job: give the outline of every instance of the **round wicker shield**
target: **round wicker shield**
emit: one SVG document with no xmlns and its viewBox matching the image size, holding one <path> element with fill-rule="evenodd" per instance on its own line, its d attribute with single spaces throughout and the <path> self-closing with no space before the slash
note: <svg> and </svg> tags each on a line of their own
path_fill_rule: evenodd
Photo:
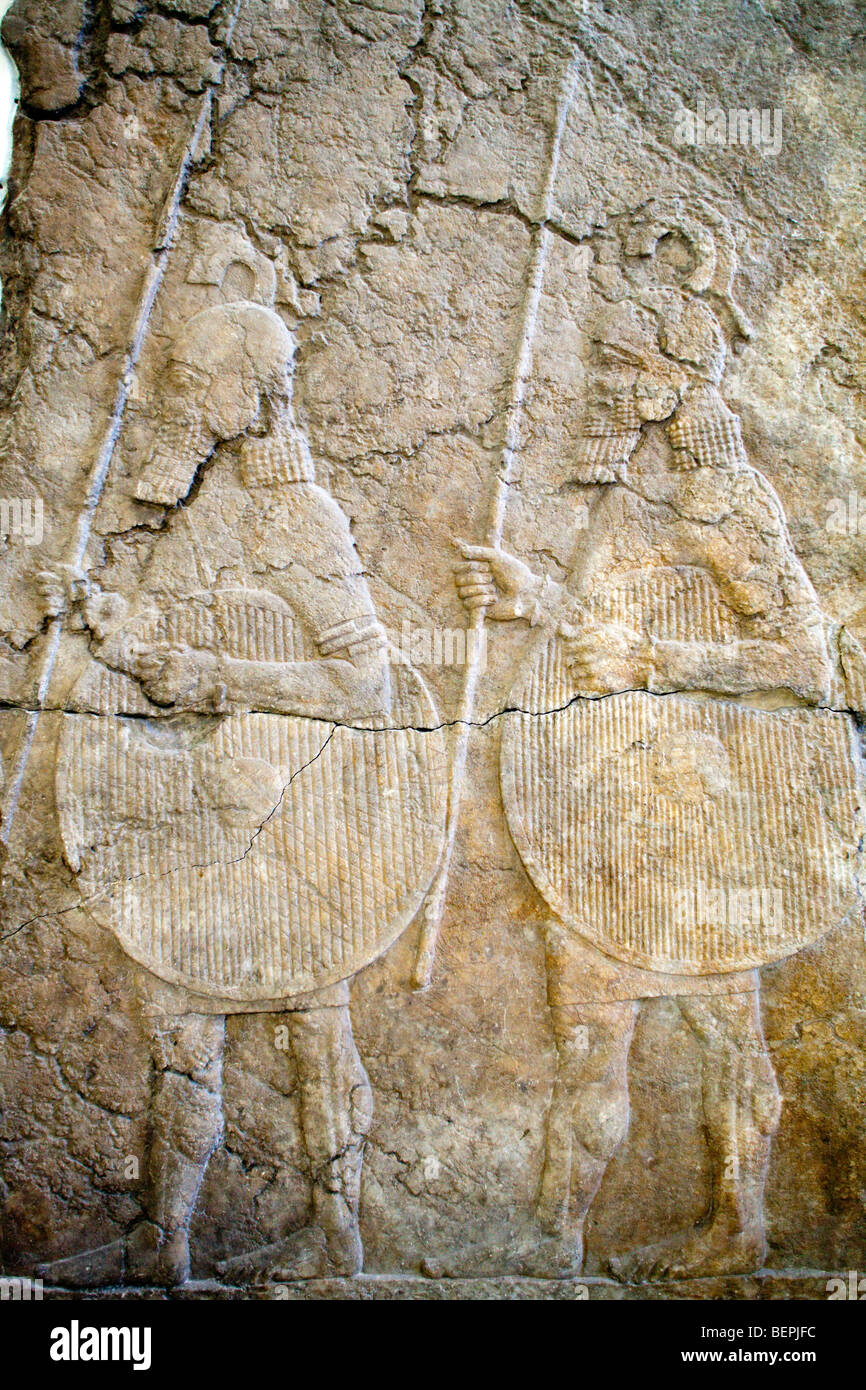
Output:
<svg viewBox="0 0 866 1390">
<path fill-rule="evenodd" d="M 89 669 L 72 694 L 77 713 L 65 715 L 59 750 L 57 792 L 64 851 L 92 914 L 115 934 L 127 953 L 161 978 L 203 994 L 247 1003 L 290 996 L 346 978 L 384 952 L 414 915 L 438 863 L 444 830 L 446 771 L 443 740 L 428 691 L 409 666 L 393 664 L 391 718 L 354 729 L 300 717 L 263 713 L 169 716 L 148 703 L 133 680 L 102 668 Z M 137 634 L 260 661 L 292 661 L 313 654 L 288 606 L 268 593 L 233 591 L 192 597 Z"/>
<path fill-rule="evenodd" d="M 627 963 L 664 972 L 695 975 L 733 971 L 769 963 L 797 951 L 840 922 L 857 903 L 858 844 L 862 830 L 860 787 L 851 721 L 840 713 L 810 709 L 761 710 L 727 700 L 637 692 L 571 701 L 561 640 L 555 634 L 543 645 L 511 702 L 527 712 L 507 716 L 500 762 L 504 799 L 511 836 L 538 891 L 563 921 L 610 956 Z"/>
</svg>

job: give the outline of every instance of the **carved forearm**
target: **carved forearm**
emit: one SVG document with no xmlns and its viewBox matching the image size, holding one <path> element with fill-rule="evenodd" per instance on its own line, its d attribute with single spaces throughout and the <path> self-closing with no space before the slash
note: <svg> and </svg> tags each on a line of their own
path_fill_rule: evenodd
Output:
<svg viewBox="0 0 866 1390">
<path fill-rule="evenodd" d="M 533 627 L 546 620 L 561 609 L 568 596 L 567 590 L 565 586 L 547 577 L 538 577 L 531 591 L 526 594 L 524 617 L 526 616 Z"/>
<path fill-rule="evenodd" d="M 809 645 L 794 649 L 781 642 L 742 640 L 724 644 L 664 641 L 652 644 L 648 689 L 657 693 L 692 689 L 732 695 L 780 689 L 789 690 L 812 705 L 826 700 L 829 688 L 829 672 L 826 657 Z"/>
<path fill-rule="evenodd" d="M 289 663 L 263 663 L 225 658 L 220 664 L 220 678 L 225 687 L 225 699 L 229 706 L 330 720 L 351 722 L 387 713 L 390 703 L 389 668 L 383 657 L 375 656 L 359 662 L 338 658 L 327 658 Z"/>
</svg>

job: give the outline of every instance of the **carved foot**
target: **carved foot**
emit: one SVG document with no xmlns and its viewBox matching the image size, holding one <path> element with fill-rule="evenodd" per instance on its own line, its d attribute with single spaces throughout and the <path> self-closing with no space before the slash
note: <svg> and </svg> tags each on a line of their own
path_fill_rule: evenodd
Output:
<svg viewBox="0 0 866 1390">
<path fill-rule="evenodd" d="M 715 1275 L 748 1274 L 760 1268 L 767 1252 L 763 1229 L 759 1224 L 738 1233 L 717 1224 L 705 1227 L 685 1238 L 681 1235 L 672 1239 L 610 1256 L 607 1263 L 610 1273 L 621 1282 L 634 1283 L 669 1279 L 673 1280 Z"/>
<path fill-rule="evenodd" d="M 549 1279 L 562 1279 L 575 1277 L 580 1273 L 583 1257 L 582 1239 L 580 1233 L 563 1236 L 528 1237 L 510 1246 L 480 1244 L 452 1251 L 438 1258 L 428 1258 L 422 1264 L 422 1270 L 429 1278 L 492 1278 L 513 1275 Z"/>
<path fill-rule="evenodd" d="M 310 1225 L 299 1230 L 282 1240 L 221 1262 L 217 1266 L 217 1274 L 228 1281 L 260 1285 L 326 1277 L 353 1277 L 361 1273 L 364 1253 L 357 1230 L 344 1231 L 328 1239 L 321 1227 Z"/>
<path fill-rule="evenodd" d="M 123 1282 L 125 1269 L 125 1240 L 119 1239 L 108 1244 L 57 1260 L 36 1265 L 36 1275 L 50 1285 L 69 1288 L 96 1288 Z"/>
<path fill-rule="evenodd" d="M 518 1273 L 528 1277 L 556 1279 L 573 1278 L 580 1274 L 583 1264 L 583 1245 L 582 1232 L 567 1235 L 547 1236 L 538 1241 L 535 1246 L 522 1256 Z"/>
<path fill-rule="evenodd" d="M 166 1239 L 158 1228 L 149 1222 L 142 1222 L 125 1238 L 58 1260 L 38 1265 L 36 1272 L 38 1277 L 59 1286 L 78 1288 L 96 1288 L 128 1282 L 163 1287 L 172 1287 L 185 1283 L 189 1276 L 189 1250 L 187 1232 L 181 1231 Z"/>
<path fill-rule="evenodd" d="M 130 1233 L 126 1243 L 126 1277 L 130 1282 L 165 1287 L 176 1287 L 187 1282 L 190 1270 L 189 1241 L 187 1231 L 182 1229 L 166 1237 L 158 1227 L 149 1222 L 142 1222 Z"/>
</svg>

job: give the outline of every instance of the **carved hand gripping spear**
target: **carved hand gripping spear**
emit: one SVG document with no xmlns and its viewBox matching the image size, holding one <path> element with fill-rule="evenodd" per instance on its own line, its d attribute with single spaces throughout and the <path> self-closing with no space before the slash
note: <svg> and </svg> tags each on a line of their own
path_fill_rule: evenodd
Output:
<svg viewBox="0 0 866 1390">
<path fill-rule="evenodd" d="M 122 426 L 132 381 L 149 324 L 151 312 L 164 275 L 181 215 L 181 205 L 193 164 L 199 156 L 211 113 L 214 93 L 220 88 L 227 66 L 229 47 L 244 0 L 235 0 L 225 19 L 221 44 L 222 54 L 214 80 L 204 94 L 161 213 L 151 260 L 146 272 L 129 343 L 122 360 L 122 368 L 111 411 L 96 459 L 87 477 L 87 490 L 70 545 L 66 567 L 74 573 L 83 564 L 96 510 L 101 498 Z M 0 843 L 8 844 L 40 714 L 45 707 L 63 630 L 63 613 L 53 616 L 48 628 L 43 660 L 38 675 L 35 706 L 28 714 L 7 791 L 0 832 Z"/>
<path fill-rule="evenodd" d="M 200 146 L 210 114 L 212 97 L 208 90 L 201 102 L 191 135 L 185 146 L 176 175 L 165 202 L 158 226 L 154 249 L 146 274 L 112 407 L 98 453 L 87 478 L 87 490 L 70 544 L 66 566 L 73 573 L 78 571 L 84 560 L 96 510 L 102 495 L 122 425 L 133 377 L 180 217 L 180 207 L 193 161 Z M 0 843 L 8 843 L 40 714 L 45 708 L 63 629 L 63 617 L 62 612 L 52 617 L 48 626 L 43 658 L 38 675 L 35 706 L 28 714 L 8 787 L 0 834 Z"/>
<path fill-rule="evenodd" d="M 550 220 L 562 141 L 581 63 L 579 51 L 575 49 L 562 86 L 541 195 L 541 215 L 536 225 L 515 370 L 510 391 L 503 447 L 492 491 L 485 545 L 500 548 L 507 503 L 519 442 L 524 401 L 532 360 L 532 348 L 546 264 Z M 470 644 L 472 656 L 466 666 L 456 730 L 442 858 L 424 905 L 422 926 L 411 984 L 414 989 L 425 989 L 430 982 L 440 928 L 461 803 L 467 752 L 481 666 L 482 643 L 478 639 Z M 479 634 L 485 623 L 485 609 L 479 606 L 470 614 L 469 631 Z"/>
</svg>

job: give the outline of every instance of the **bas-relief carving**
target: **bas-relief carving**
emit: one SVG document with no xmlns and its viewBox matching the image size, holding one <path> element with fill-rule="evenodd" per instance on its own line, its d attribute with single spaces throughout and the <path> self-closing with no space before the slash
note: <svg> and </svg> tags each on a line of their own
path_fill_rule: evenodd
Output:
<svg viewBox="0 0 866 1390">
<path fill-rule="evenodd" d="M 49 1276 L 75 1283 L 101 1282 L 106 1270 L 135 1282 L 180 1283 L 189 1275 L 189 1229 L 205 1168 L 221 1136 L 221 1075 L 226 1013 L 284 1010 L 300 1092 L 300 1116 L 311 1181 L 311 1223 L 280 1243 L 227 1262 L 226 1278 L 352 1275 L 362 1267 L 358 1214 L 363 1149 L 371 1111 L 370 1087 L 352 1036 L 347 981 L 387 947 L 412 918 L 436 867 L 442 835 L 445 766 L 436 710 L 422 680 L 390 650 L 375 612 L 345 516 L 315 480 L 313 461 L 291 411 L 292 339 L 273 309 L 250 302 L 228 302 L 203 310 L 180 331 L 169 352 L 152 455 L 135 488 L 139 500 L 176 510 L 201 585 L 162 608 L 142 608 L 121 594 L 92 589 L 82 605 L 94 657 L 73 688 L 58 751 L 57 796 L 64 855 L 93 914 L 138 964 L 155 1075 L 142 1219 L 114 1252 L 88 1252 L 45 1268 Z M 208 482 L 233 514 L 250 562 L 247 585 L 234 567 L 219 581 L 201 495 L 188 497 L 196 473 L 216 449 Z M 169 529 L 166 554 L 156 545 L 140 592 L 158 592 L 174 559 Z M 220 444 L 246 434 L 239 456 L 219 456 Z"/>
<path fill-rule="evenodd" d="M 609 1268 L 617 1277 L 636 1280 L 753 1271 L 764 1258 L 763 1187 L 781 1100 L 762 1030 L 757 969 L 805 946 L 855 912 L 862 792 L 853 721 L 830 707 L 839 687 L 816 595 L 791 545 L 779 499 L 746 458 L 739 422 L 719 394 L 726 353 L 723 319 L 736 335 L 751 331 L 730 293 L 735 264 L 731 234 L 718 214 L 671 201 L 616 219 L 595 238 L 591 275 L 597 310 L 587 327 L 586 412 L 575 476 L 585 492 L 572 567 L 565 585 L 552 584 L 502 549 L 465 545 L 456 578 L 466 606 L 497 621 L 527 620 L 536 630 L 510 696 L 502 742 L 501 777 L 505 814 L 524 867 L 551 913 L 546 930 L 547 991 L 558 1057 L 536 1213 L 543 1236 L 510 1251 L 511 1267 L 528 1274 L 566 1275 L 581 1270 L 583 1222 L 629 1123 L 628 1054 L 641 998 L 675 998 L 700 1048 L 704 1118 L 712 1168 L 711 1203 L 704 1224 L 660 1243 L 610 1256 Z M 484 1252 L 462 1252 L 441 1267 L 454 1274 L 484 1263 Z"/>
<path fill-rule="evenodd" d="M 753 1271 L 764 1258 L 763 1188 L 780 1099 L 762 1030 L 757 969 L 811 943 L 853 911 L 860 794 L 852 721 L 837 708 L 860 707 L 866 663 L 850 637 L 836 643 L 790 542 L 779 499 L 746 458 L 739 422 L 720 395 L 728 342 L 751 332 L 733 296 L 736 248 L 724 218 L 700 202 L 653 202 L 596 230 L 589 273 L 596 311 L 586 323 L 585 416 L 573 474 L 583 490 L 570 576 L 557 586 L 500 548 L 465 545 L 457 586 L 469 612 L 530 625 L 501 728 L 502 813 L 527 874 L 544 904 L 547 993 L 557 1056 L 533 1232 L 512 1249 L 462 1249 L 430 1271 L 572 1275 L 581 1272 L 583 1222 L 629 1123 L 628 1052 L 641 999 L 674 998 L 700 1047 L 704 1115 L 713 1173 L 710 1213 L 703 1225 L 665 1244 L 611 1256 L 610 1271 L 624 1279 Z M 148 453 L 129 490 L 163 530 L 136 585 L 120 591 L 66 575 L 43 576 L 49 612 L 74 601 L 89 642 L 88 661 L 70 687 L 55 776 L 62 846 L 87 908 L 135 962 L 154 1075 L 141 1218 L 123 1242 L 44 1267 L 60 1283 L 182 1283 L 189 1273 L 189 1231 L 204 1173 L 222 1135 L 222 1063 L 227 1014 L 282 1011 L 299 1082 L 301 1134 L 310 1172 L 310 1222 L 274 1245 L 225 1262 L 226 1281 L 358 1274 L 363 1262 L 358 1220 L 371 1091 L 352 1033 L 347 984 L 412 922 L 443 859 L 448 771 L 442 718 L 421 678 L 387 646 L 345 515 L 323 488 L 292 409 L 292 338 L 275 308 L 281 271 L 237 229 L 201 222 L 193 234 L 182 298 L 190 313 L 162 326 L 171 343 L 152 370 Z M 214 517 L 228 509 L 245 560 L 220 553 Z"/>
<path fill-rule="evenodd" d="M 599 310 L 587 328 L 586 417 L 575 470 L 589 506 L 567 583 L 553 586 L 504 551 L 466 545 L 457 584 L 468 610 L 532 624 L 501 738 L 502 803 L 516 849 L 551 915 L 545 934 L 548 998 L 558 1057 L 533 1238 L 514 1251 L 458 1251 L 445 1272 L 493 1268 L 554 1277 L 580 1272 L 582 1223 L 629 1122 L 627 1057 L 640 998 L 674 997 L 701 1047 L 703 1103 L 713 1171 L 712 1210 L 704 1226 L 664 1245 L 611 1257 L 619 1278 L 752 1271 L 764 1257 L 761 1195 L 780 1099 L 762 1033 L 756 968 L 812 942 L 853 908 L 859 789 L 850 720 L 829 707 L 833 674 L 818 601 L 790 544 L 778 498 L 746 459 L 738 422 L 719 395 L 725 352 L 722 316 L 740 334 L 749 328 L 731 297 L 732 245 L 722 220 L 664 205 L 598 235 L 591 275 Z M 291 410 L 292 343 L 263 286 L 264 304 L 224 301 L 192 317 L 170 349 L 152 455 L 135 488 L 139 500 L 174 509 L 219 444 L 248 432 L 239 453 L 210 461 L 242 500 L 236 515 L 252 560 L 248 582 L 216 579 L 201 491 L 174 512 L 201 584 L 159 610 L 93 588 L 83 604 L 94 657 L 73 689 L 61 739 L 57 784 L 64 852 L 92 912 L 138 963 L 155 1074 L 143 1217 L 120 1250 L 72 1257 L 45 1271 L 73 1283 L 114 1275 L 169 1284 L 187 1277 L 189 1226 L 205 1167 L 220 1138 L 224 1015 L 237 1011 L 285 1009 L 300 1082 L 302 1132 L 311 1172 L 311 1224 L 274 1246 L 225 1262 L 224 1278 L 286 1278 L 361 1270 L 357 1207 L 371 1092 L 352 1037 L 346 981 L 387 947 L 412 918 L 441 858 L 446 760 L 436 712 L 421 679 L 387 650 L 344 516 L 321 488 Z M 143 592 L 158 591 L 159 547 Z M 226 253 L 237 279 L 257 271 Z"/>
</svg>

